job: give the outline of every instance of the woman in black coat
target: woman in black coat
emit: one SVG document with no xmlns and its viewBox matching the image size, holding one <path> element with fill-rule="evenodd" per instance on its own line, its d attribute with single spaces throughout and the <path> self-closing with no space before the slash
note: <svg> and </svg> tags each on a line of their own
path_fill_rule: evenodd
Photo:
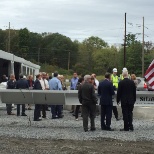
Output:
<svg viewBox="0 0 154 154">
<path fill-rule="evenodd" d="M 32 90 L 34 87 L 34 82 L 33 77 L 34 76 L 30 75 L 29 74 L 28 79 L 27 81 L 29 86 L 29 90 Z M 32 110 L 31 107 L 31 105 L 29 103 L 27 107 L 28 110 Z"/>
<path fill-rule="evenodd" d="M 76 105 L 75 114 L 75 118 L 77 122 L 78 120 L 78 116 L 81 105 Z M 84 78 L 80 77 L 82 78 L 79 78 L 76 88 L 76 90 L 79 90 L 80 87 L 84 81 Z"/>
<path fill-rule="evenodd" d="M 38 121 L 42 120 L 40 119 L 39 118 L 41 114 L 40 115 L 41 105 L 39 104 L 35 104 L 34 115 L 34 121 Z M 42 87 L 40 82 L 41 78 L 41 76 L 39 73 L 36 77 L 36 79 L 34 83 L 34 90 L 42 90 Z"/>
</svg>

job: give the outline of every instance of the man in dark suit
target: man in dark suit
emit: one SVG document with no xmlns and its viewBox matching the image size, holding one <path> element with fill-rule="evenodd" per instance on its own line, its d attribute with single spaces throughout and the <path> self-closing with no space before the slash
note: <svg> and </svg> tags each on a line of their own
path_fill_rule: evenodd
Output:
<svg viewBox="0 0 154 154">
<path fill-rule="evenodd" d="M 82 111 L 83 123 L 84 131 L 87 132 L 88 130 L 88 117 L 90 116 L 91 127 L 91 131 L 95 131 L 96 130 L 95 125 L 95 120 L 94 122 L 96 109 L 97 99 L 95 93 L 94 87 L 91 82 L 91 76 L 89 75 L 85 75 L 84 77 L 84 81 L 85 81 L 80 87 L 78 91 L 78 95 L 79 101 L 82 105 Z"/>
<path fill-rule="evenodd" d="M 16 87 L 15 75 L 13 74 L 11 74 L 10 77 L 9 81 L 7 83 L 7 89 L 15 89 Z M 12 104 L 6 104 L 7 110 L 7 114 L 10 115 L 14 115 L 16 114 L 12 113 Z"/>
<path fill-rule="evenodd" d="M 111 129 L 110 124 L 111 126 L 112 110 L 113 104 L 112 100 L 112 96 L 115 94 L 113 85 L 112 84 L 110 80 L 111 80 L 111 76 L 110 73 L 106 73 L 105 76 L 105 80 L 101 82 L 100 83 L 98 89 L 98 93 L 101 97 L 100 101 L 101 109 L 101 129 L 104 130 L 113 131 L 113 129 Z M 105 117 L 106 119 L 106 124 L 105 121 Z"/>
<path fill-rule="evenodd" d="M 41 105 L 39 104 L 35 104 L 34 117 L 34 121 L 39 121 L 42 119 L 39 119 L 40 115 Z M 42 87 L 40 82 L 41 78 L 41 76 L 39 73 L 37 76 L 36 74 L 36 79 L 34 83 L 34 90 L 42 90 Z"/>
<path fill-rule="evenodd" d="M 20 74 L 19 77 L 19 79 L 16 83 L 16 89 L 29 89 L 28 83 L 27 80 L 24 79 L 22 74 Z M 25 104 L 22 104 L 22 111 L 21 116 L 27 116 L 25 113 Z M 17 116 L 20 116 L 20 104 L 17 104 Z"/>
<path fill-rule="evenodd" d="M 121 105 L 123 117 L 124 123 L 124 129 L 121 129 L 121 131 L 130 131 L 128 130 L 132 131 L 134 130 L 132 122 L 133 120 L 133 110 L 136 99 L 136 88 L 135 84 L 132 80 L 128 79 L 128 72 L 126 71 L 124 72 L 123 73 L 124 80 L 120 81 L 118 86 L 117 97 L 117 104 L 118 102 L 118 105 L 121 100 Z"/>
</svg>

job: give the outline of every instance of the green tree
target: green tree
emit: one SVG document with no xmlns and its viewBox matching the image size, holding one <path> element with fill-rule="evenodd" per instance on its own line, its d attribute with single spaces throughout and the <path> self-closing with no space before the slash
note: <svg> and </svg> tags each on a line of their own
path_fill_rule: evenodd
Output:
<svg viewBox="0 0 154 154">
<path fill-rule="evenodd" d="M 128 34 L 126 38 L 126 43 L 128 47 L 132 45 L 132 44 L 136 44 L 138 42 L 135 34 Z"/>
<path fill-rule="evenodd" d="M 107 73 L 107 71 L 112 73 L 112 69 L 117 66 L 117 60 L 116 62 L 117 56 L 117 51 L 115 47 L 110 47 L 112 48 L 107 47 L 109 48 L 105 48 L 98 51 L 94 54 L 93 53 L 94 68 L 94 72 L 100 75 L 105 74 L 106 71 Z"/>
<path fill-rule="evenodd" d="M 25 29 L 20 29 L 19 32 L 19 44 L 20 52 L 19 50 L 20 53 L 18 54 L 22 54 L 19 56 L 26 58 L 28 54 L 29 48 L 29 32 L 27 28 L 23 28 Z"/>
<path fill-rule="evenodd" d="M 90 37 L 89 38 L 84 40 L 83 43 L 83 44 L 88 45 L 89 48 L 93 48 L 94 50 L 94 48 L 97 49 L 103 49 L 104 47 L 108 47 L 108 45 L 105 41 L 98 37 L 92 36 Z"/>
<path fill-rule="evenodd" d="M 7 51 L 8 39 L 7 35 L 5 34 L 7 34 L 6 31 L 5 31 L 1 29 L 0 30 L 0 49 L 4 51 Z"/>
<path fill-rule="evenodd" d="M 127 36 L 126 43 L 127 41 L 126 56 L 126 66 L 130 74 L 133 73 L 134 73 L 138 76 L 139 75 L 141 75 L 142 68 L 141 63 L 142 65 L 141 61 L 142 57 L 142 45 L 140 41 L 138 41 L 135 34 L 128 34 Z M 119 59 L 121 64 L 120 65 L 120 69 L 122 69 L 123 65 L 123 48 L 122 48 L 119 53 Z"/>
<path fill-rule="evenodd" d="M 70 69 L 74 64 L 75 66 L 76 60 L 78 49 L 78 44 L 76 42 L 72 42 L 71 39 L 65 36 L 58 33 L 54 33 L 44 37 L 43 39 L 41 48 L 45 50 L 42 51 L 41 49 L 42 62 L 46 61 L 48 63 L 52 65 L 57 65 L 59 67 L 67 69 L 68 67 L 68 62 L 69 54 L 70 52 Z"/>
<path fill-rule="evenodd" d="M 83 41 L 83 42 L 79 44 L 78 64 L 79 62 L 82 66 L 83 64 L 84 69 L 90 73 L 94 72 L 94 61 L 93 57 L 95 53 L 98 53 L 96 52 L 104 48 L 108 48 L 108 44 L 105 41 L 98 37 L 97 37 L 92 36 L 84 40 Z"/>
<path fill-rule="evenodd" d="M 29 35 L 29 49 L 27 57 L 30 61 L 34 61 L 38 62 L 41 57 L 39 56 L 42 42 L 42 38 L 43 39 L 41 34 L 30 32 Z"/>
</svg>

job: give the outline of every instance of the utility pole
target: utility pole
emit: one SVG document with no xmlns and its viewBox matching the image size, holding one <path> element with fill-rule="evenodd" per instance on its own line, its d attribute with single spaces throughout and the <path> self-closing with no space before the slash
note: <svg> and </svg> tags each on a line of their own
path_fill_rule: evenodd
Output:
<svg viewBox="0 0 154 154">
<path fill-rule="evenodd" d="M 143 36 L 142 49 L 142 77 L 144 77 L 144 16 L 143 18 Z"/>
<path fill-rule="evenodd" d="M 9 29 L 8 42 L 8 52 L 10 52 L 10 21 L 9 23 Z"/>
<path fill-rule="evenodd" d="M 68 54 L 68 72 L 70 68 L 70 51 Z"/>
<path fill-rule="evenodd" d="M 125 28 L 124 41 L 124 67 L 126 67 L 126 12 L 125 14 Z"/>
</svg>

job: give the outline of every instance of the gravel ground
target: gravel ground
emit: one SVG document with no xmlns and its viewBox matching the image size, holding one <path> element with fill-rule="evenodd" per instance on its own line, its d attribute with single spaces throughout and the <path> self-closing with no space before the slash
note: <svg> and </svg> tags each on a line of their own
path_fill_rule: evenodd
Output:
<svg viewBox="0 0 154 154">
<path fill-rule="evenodd" d="M 64 118 L 62 119 L 51 119 L 51 114 L 49 110 L 47 113 L 48 118 L 38 122 L 34 122 L 33 119 L 33 110 L 31 111 L 26 111 L 26 113 L 30 116 L 31 122 L 31 126 L 28 117 L 24 117 L 20 116 L 21 117 L 13 116 L 8 116 L 5 111 L 0 111 L 0 136 L 5 135 L 3 136 L 16 137 L 28 138 L 43 139 L 60 139 L 81 140 L 90 140 L 100 138 L 107 138 L 116 139 L 124 141 L 135 141 L 148 140 L 146 141 L 154 140 L 154 121 L 152 120 L 147 120 L 135 119 L 133 123 L 134 123 L 135 132 L 120 132 L 119 129 L 123 127 L 123 120 L 117 121 L 113 118 L 112 121 L 112 127 L 116 130 L 112 132 L 106 131 L 102 131 L 100 128 L 100 117 L 96 117 L 96 131 L 94 132 L 88 131 L 90 132 L 84 132 L 82 126 L 82 119 L 83 118 L 79 117 L 79 121 L 75 121 L 75 119 L 68 111 L 64 111 Z"/>
<path fill-rule="evenodd" d="M 64 153 L 69 154 L 92 154 L 103 153 L 108 154 L 112 153 L 117 154 L 121 153 L 124 154 L 128 153 L 137 154 L 142 154 L 146 153 L 153 154 L 154 148 L 154 120 L 138 119 L 134 119 L 134 124 L 135 132 L 120 132 L 119 129 L 123 127 L 123 120 L 117 121 L 113 118 L 112 121 L 112 126 L 115 130 L 114 132 L 104 131 L 100 130 L 100 119 L 99 115 L 96 119 L 96 132 L 84 132 L 82 126 L 82 119 L 83 118 L 79 117 L 79 121 L 75 121 L 75 119 L 68 111 L 64 111 L 64 119 L 56 119 L 52 120 L 50 110 L 47 113 L 48 118 L 38 122 L 33 121 L 33 111 L 26 111 L 28 117 L 17 117 L 16 115 L 12 116 L 8 116 L 4 110 L 0 110 L 0 153 L 5 154 L 10 154 L 8 153 L 17 154 L 34 154 L 32 153 L 41 154 L 49 154 L 47 153 L 59 154 Z M 29 116 L 31 121 L 30 123 Z"/>
</svg>

